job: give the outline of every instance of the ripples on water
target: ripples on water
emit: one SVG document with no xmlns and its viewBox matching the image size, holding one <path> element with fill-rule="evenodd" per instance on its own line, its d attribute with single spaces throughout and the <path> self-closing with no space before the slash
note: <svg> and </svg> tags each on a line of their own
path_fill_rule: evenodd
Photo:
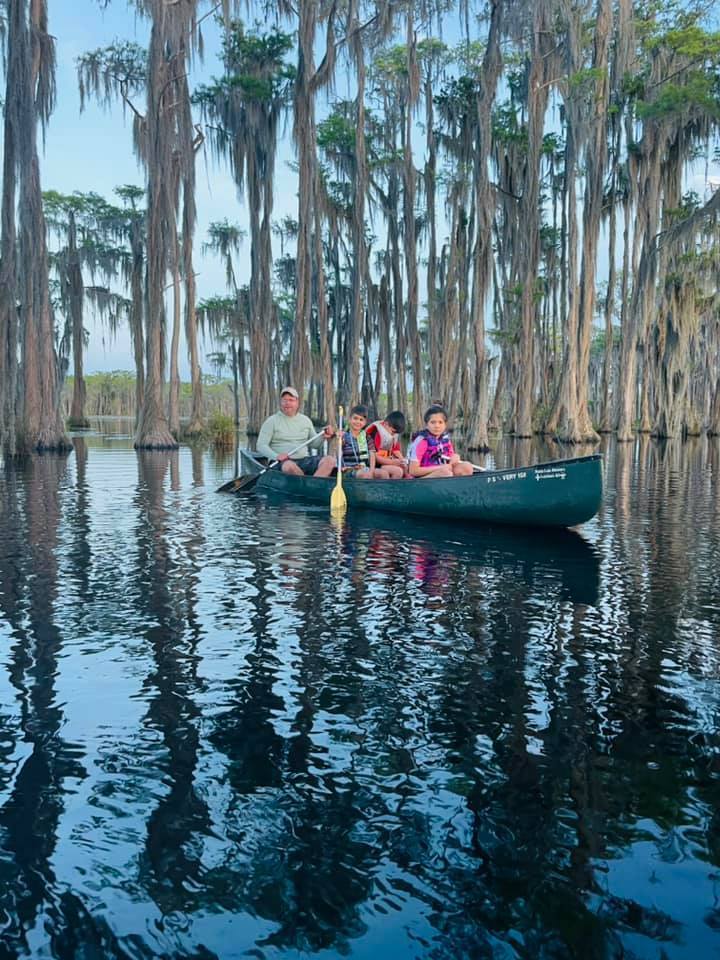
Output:
<svg viewBox="0 0 720 960">
<path fill-rule="evenodd" d="M 134 454 L 126 440 L 76 439 L 74 457 L 36 459 L 0 473 L 0 956 L 75 958 L 215 957 L 508 958 L 711 957 L 720 951 L 720 839 L 718 701 L 720 597 L 720 447 L 717 442 L 610 448 L 603 511 L 579 535 L 467 527 L 386 516 L 351 516 L 337 528 L 324 509 L 213 494 L 233 463 L 183 447 L 179 454 Z M 531 448 L 507 445 L 495 453 L 498 466 L 529 462 Z"/>
</svg>

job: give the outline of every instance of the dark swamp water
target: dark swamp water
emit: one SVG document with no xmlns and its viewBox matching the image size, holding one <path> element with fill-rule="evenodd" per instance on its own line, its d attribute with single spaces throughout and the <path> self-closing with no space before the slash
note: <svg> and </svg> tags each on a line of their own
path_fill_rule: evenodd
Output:
<svg viewBox="0 0 720 960">
<path fill-rule="evenodd" d="M 380 516 L 351 516 L 338 528 L 322 510 L 212 492 L 233 470 L 232 461 L 184 448 L 177 454 L 134 454 L 126 439 L 79 438 L 69 459 L 43 458 L 0 470 L 0 957 L 105 958 L 373 958 L 709 958 L 720 954 L 720 442 L 698 441 L 661 447 L 651 441 L 606 449 L 604 505 L 601 514 L 577 535 L 467 527 Z M 505 444 L 494 455 L 498 467 L 536 460 L 531 447 Z"/>
</svg>

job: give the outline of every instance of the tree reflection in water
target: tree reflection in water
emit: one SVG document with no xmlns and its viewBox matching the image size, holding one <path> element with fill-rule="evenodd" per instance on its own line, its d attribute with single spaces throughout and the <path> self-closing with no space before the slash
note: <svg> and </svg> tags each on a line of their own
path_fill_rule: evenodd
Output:
<svg viewBox="0 0 720 960">
<path fill-rule="evenodd" d="M 63 916 L 53 892 L 55 877 L 52 861 L 57 841 L 57 830 L 73 783 L 86 777 L 79 747 L 62 737 L 63 707 L 56 697 L 56 681 L 63 642 L 60 626 L 56 623 L 54 607 L 58 590 L 56 549 L 60 516 L 59 487 L 65 478 L 66 457 L 46 456 L 33 458 L 4 472 L 3 531 L 7 543 L 0 562 L 2 612 L 11 628 L 11 650 L 8 662 L 10 682 L 15 691 L 17 715 L 3 724 L 8 735 L 3 767 L 3 801 L 0 810 L 0 902 L 3 916 L 2 933 L 4 948 L 13 953 L 32 951 L 33 938 L 46 926 L 52 939 L 63 939 Z"/>
<path fill-rule="evenodd" d="M 583 534 L 503 530 L 358 514 L 333 527 L 325 511 L 261 498 L 216 498 L 211 492 L 228 470 L 198 453 L 109 453 L 88 440 L 76 443 L 74 469 L 48 457 L 6 467 L 0 492 L 4 537 L 0 546 L 0 637 L 6 640 L 0 689 L 0 922 L 7 955 L 129 957 L 298 956 L 575 957 L 708 955 L 719 922 L 711 878 L 720 860 L 717 707 L 720 527 L 718 443 L 609 445 L 604 510 Z M 510 463 L 532 458 L 519 448 L 493 455 Z"/>
<path fill-rule="evenodd" d="M 170 540 L 164 486 L 168 468 L 175 479 L 170 488 L 177 489 L 178 452 L 142 452 L 138 453 L 137 571 L 138 603 L 147 620 L 146 640 L 154 662 L 143 688 L 148 704 L 146 724 L 160 735 L 165 754 L 158 766 L 158 776 L 165 788 L 148 818 L 145 854 L 140 863 L 140 880 L 164 914 L 192 909 L 196 902 L 195 891 L 202 881 L 202 840 L 210 831 L 210 817 L 207 805 L 197 788 L 196 775 L 200 737 L 199 726 L 200 712 L 194 698 L 201 689 L 197 671 L 199 659 L 197 651 L 198 632 L 195 614 L 197 568 L 188 549 L 178 551 Z M 200 516 L 188 516 L 186 520 L 199 538 L 202 529 Z"/>
</svg>

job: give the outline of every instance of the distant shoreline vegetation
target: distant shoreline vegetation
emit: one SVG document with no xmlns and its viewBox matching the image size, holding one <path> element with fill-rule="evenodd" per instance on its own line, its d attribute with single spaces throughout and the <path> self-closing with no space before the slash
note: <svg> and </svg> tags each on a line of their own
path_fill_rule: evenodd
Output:
<svg viewBox="0 0 720 960">
<path fill-rule="evenodd" d="M 116 370 L 85 375 L 86 393 L 85 413 L 87 417 L 109 416 L 136 417 L 136 376 L 130 371 Z M 209 418 L 216 414 L 232 418 L 234 414 L 233 388 L 232 381 L 211 376 L 204 376 L 202 397 L 203 417 Z M 190 417 L 192 406 L 192 383 L 180 382 L 180 417 L 184 419 Z M 75 378 L 68 376 L 63 383 L 61 401 L 62 414 L 65 420 L 69 419 Z M 241 408 L 241 419 L 247 412 Z"/>
</svg>

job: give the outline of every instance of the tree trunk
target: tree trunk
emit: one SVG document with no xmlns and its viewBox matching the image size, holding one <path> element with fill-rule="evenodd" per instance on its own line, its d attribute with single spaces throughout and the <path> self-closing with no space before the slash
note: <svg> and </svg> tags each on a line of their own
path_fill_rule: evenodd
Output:
<svg viewBox="0 0 720 960">
<path fill-rule="evenodd" d="M 474 164 L 474 183 L 477 224 L 473 258 L 472 318 L 471 323 L 475 367 L 470 411 L 465 411 L 468 418 L 467 442 L 469 449 L 488 450 L 488 372 L 485 347 L 485 312 L 492 275 L 492 237 L 493 205 L 488 176 L 488 160 L 491 148 L 491 116 L 502 65 L 500 46 L 503 6 L 501 0 L 491 2 L 490 24 L 477 101 L 477 140 Z"/>
<path fill-rule="evenodd" d="M 19 114 L 20 103 L 15 92 L 23 82 L 23 68 L 22 43 L 16 40 L 16 34 L 23 29 L 23 4 L 16 2 L 8 3 L 8 29 L 10 42 L 7 51 L 6 78 L 6 92 L 4 104 L 3 168 L 0 255 L 0 447 L 7 457 L 16 454 L 16 409 L 18 330 L 17 292 L 16 177 L 22 120 Z"/>
<path fill-rule="evenodd" d="M 185 333 L 189 355 L 191 378 L 191 414 L 184 432 L 189 436 L 197 436 L 202 434 L 204 428 L 202 411 L 203 407 L 202 371 L 200 366 L 197 337 L 196 290 L 192 252 L 192 238 L 194 230 L 189 229 L 189 216 L 185 214 L 184 219 L 182 244 L 185 281 Z M 191 202 L 194 208 L 194 198 L 189 195 L 190 186 L 186 183 L 183 189 L 185 207 Z"/>
<path fill-rule="evenodd" d="M 352 180 L 353 196 L 351 218 L 352 259 L 351 264 L 351 302 L 345 340 L 345 362 L 342 368 L 340 384 L 340 400 L 349 405 L 357 396 L 360 358 L 360 338 L 364 326 L 365 294 L 367 279 L 367 248 L 365 236 L 365 199 L 368 178 L 365 133 L 365 86 L 366 74 L 363 43 L 360 26 L 357 0 L 351 0 L 349 11 L 349 27 L 350 45 L 356 73 L 357 85 L 355 104 L 355 140 Z"/>
<path fill-rule="evenodd" d="M 325 56 L 319 68 L 314 67 L 314 46 L 319 7 L 317 0 L 305 0 L 299 6 L 298 66 L 295 87 L 295 105 L 293 133 L 298 155 L 298 231 L 296 257 L 296 305 L 290 364 L 291 378 L 299 390 L 304 388 L 311 370 L 310 335 L 312 305 L 313 257 L 312 233 L 315 214 L 315 193 L 318 175 L 316 149 L 315 95 L 318 89 L 327 83 L 333 71 L 335 59 L 334 21 L 335 7 L 327 14 L 327 30 Z M 316 264 L 317 271 L 323 271 L 322 261 Z"/>
<path fill-rule="evenodd" d="M 408 93 L 405 107 L 403 145 L 403 233 L 407 288 L 405 315 L 407 334 L 406 339 L 410 355 L 413 384 L 413 395 L 412 416 L 415 423 L 421 423 L 424 409 L 424 393 L 422 355 L 417 319 L 418 303 L 417 248 L 415 217 L 415 188 L 416 174 L 413 157 L 412 140 L 414 110 L 418 94 L 419 78 L 417 60 L 417 39 L 414 32 L 411 6 L 409 5 L 407 23 L 407 53 Z"/>
<path fill-rule="evenodd" d="M 599 442 L 599 436 L 594 429 L 589 409 L 589 361 L 596 293 L 597 259 L 607 159 L 607 113 L 609 93 L 608 55 L 612 25 L 612 0 L 598 0 L 594 34 L 593 68 L 598 78 L 595 83 L 595 116 L 591 137 L 586 148 L 585 192 L 583 212 L 583 239 L 580 281 L 580 302 L 578 336 L 577 420 L 579 443 Z"/>
<path fill-rule="evenodd" d="M 163 394 L 166 340 L 166 322 L 164 290 L 168 264 L 168 251 L 173 249 L 177 232 L 175 219 L 178 179 L 177 172 L 176 107 L 177 85 L 186 69 L 187 44 L 190 38 L 187 2 L 168 5 L 159 0 L 151 0 L 152 24 L 148 63 L 146 128 L 144 142 L 144 153 L 147 170 L 147 283 L 146 380 L 143 406 L 140 413 L 135 439 L 135 448 L 146 449 L 176 448 L 177 444 L 170 430 L 164 407 Z"/>
<path fill-rule="evenodd" d="M 181 279 L 179 265 L 177 258 L 179 253 L 177 240 L 174 248 L 176 258 L 172 268 L 173 280 L 173 323 L 171 340 L 169 389 L 168 404 L 168 420 L 170 432 L 177 440 L 180 436 L 180 387 L 179 362 L 179 348 L 181 317 Z"/>
<path fill-rule="evenodd" d="M 130 246 L 132 261 L 130 287 L 131 285 L 131 300 L 129 314 L 129 323 L 135 367 L 135 427 L 137 427 L 144 400 L 145 373 L 144 368 L 144 354 L 143 311 L 144 305 L 143 286 L 144 264 L 143 233 L 142 223 L 138 217 L 133 217 L 130 229 Z"/>
<path fill-rule="evenodd" d="M 647 328 L 647 318 L 655 300 L 655 250 L 658 216 L 657 210 L 662 156 L 660 131 L 652 120 L 647 126 L 643 141 L 642 181 L 637 206 L 636 230 L 642 244 L 638 269 L 633 271 L 634 289 L 622 333 L 618 394 L 619 398 L 618 441 L 629 442 L 634 437 L 634 425 L 637 400 L 637 387 L 638 349 L 640 345 L 640 336 Z"/>
<path fill-rule="evenodd" d="M 385 374 L 386 390 L 386 404 L 388 411 L 394 409 L 395 401 L 394 370 L 395 366 L 392 353 L 391 338 L 391 291 L 388 264 L 389 254 L 386 252 L 386 263 L 380 283 L 378 314 L 379 334 L 379 349 Z"/>
<path fill-rule="evenodd" d="M 77 246 L 77 231 L 74 213 L 70 210 L 68 228 L 68 259 L 67 278 L 69 290 L 69 309 L 71 321 L 73 365 L 73 390 L 69 421 L 70 426 L 74 428 L 89 428 L 89 422 L 85 416 L 86 388 L 83 369 L 84 341 L 83 307 L 84 295 L 84 286 L 81 266 Z"/>
<path fill-rule="evenodd" d="M 49 52 L 52 42 L 47 32 L 47 12 L 45 0 L 31 0 L 29 21 L 24 0 L 10 0 L 10 22 L 14 22 L 18 33 L 9 37 L 9 47 L 17 42 L 22 60 L 22 87 L 14 93 L 20 101 L 19 114 L 23 119 L 18 156 L 18 170 L 20 177 L 19 218 L 19 287 L 18 291 L 22 355 L 22 414 L 18 435 L 20 452 L 71 449 L 70 441 L 65 434 L 60 413 L 60 386 L 54 338 L 54 321 L 49 291 L 49 269 L 37 147 L 37 122 L 39 108 L 43 122 L 47 119 L 54 96 L 54 80 Z M 39 107 L 37 91 L 44 91 L 47 101 Z"/>
<path fill-rule="evenodd" d="M 549 6 L 546 0 L 538 0 L 533 6 L 532 48 L 528 82 L 528 141 L 526 171 L 523 193 L 519 213 L 520 225 L 519 273 L 522 286 L 518 351 L 518 366 L 511 431 L 518 437 L 531 437 L 533 432 L 533 422 L 535 346 L 534 335 L 536 306 L 535 287 L 540 256 L 539 230 L 540 208 L 540 173 L 545 115 L 549 96 L 549 86 L 554 78 L 555 64 L 552 55 L 555 39 Z"/>
<path fill-rule="evenodd" d="M 613 398 L 611 392 L 614 385 L 614 330 L 613 321 L 617 272 L 616 259 L 617 211 L 616 189 L 617 175 L 617 153 L 616 151 L 610 194 L 610 213 L 608 237 L 608 253 L 609 263 L 607 292 L 604 305 L 605 339 L 601 394 L 601 407 L 599 433 L 611 433 L 613 428 Z M 617 124 L 618 135 L 615 139 L 616 148 L 619 152 L 619 124 Z"/>
<path fill-rule="evenodd" d="M 335 423 L 335 392 L 333 384 L 332 365 L 332 355 L 328 319 L 328 309 L 325 288 L 325 275 L 322 266 L 323 261 L 322 242 L 322 216 L 320 208 L 319 191 L 316 191 L 315 204 L 315 227 L 314 231 L 315 261 L 321 265 L 317 278 L 317 313 L 320 347 L 320 385 L 322 389 L 322 404 L 318 412 L 324 423 Z"/>
<path fill-rule="evenodd" d="M 427 286 L 427 304 L 428 344 L 430 375 L 430 397 L 436 396 L 439 386 L 441 347 L 438 336 L 439 328 L 436 303 L 437 295 L 437 229 L 435 208 L 436 202 L 437 140 L 434 128 L 433 93 L 429 72 L 425 84 L 425 93 L 426 115 L 425 121 L 426 135 L 426 160 L 424 172 L 424 180 L 426 204 L 426 220 L 428 227 L 428 250 L 426 276 Z"/>
</svg>

